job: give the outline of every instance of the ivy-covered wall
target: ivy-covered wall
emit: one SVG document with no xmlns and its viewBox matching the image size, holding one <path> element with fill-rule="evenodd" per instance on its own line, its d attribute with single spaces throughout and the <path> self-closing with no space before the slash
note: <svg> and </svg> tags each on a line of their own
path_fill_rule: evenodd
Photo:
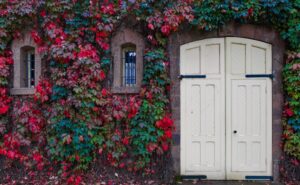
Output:
<svg viewBox="0 0 300 185">
<path fill-rule="evenodd" d="M 299 128 L 299 99 L 297 87 L 299 82 L 298 68 L 300 47 L 299 24 L 300 0 L 282 0 L 278 1 L 260 0 L 239 1 L 219 0 L 196 1 L 192 0 L 103 0 L 68 0 L 64 1 L 48 0 L 5 0 L 0 3 L 0 155 L 5 156 L 6 160 L 17 161 L 23 165 L 30 171 L 36 171 L 58 167 L 57 172 L 65 179 L 69 179 L 70 183 L 80 182 L 80 175 L 84 173 L 97 158 L 105 158 L 109 165 L 131 171 L 143 171 L 147 174 L 156 172 L 148 169 L 150 165 L 155 165 L 155 159 L 169 154 L 174 127 L 169 106 L 170 97 L 169 58 L 171 54 L 167 52 L 168 36 L 182 27 L 210 31 L 230 22 L 270 25 L 281 33 L 282 38 L 286 40 L 288 51 L 288 59 L 284 74 L 284 81 L 286 96 L 285 118 L 283 122 L 283 149 L 286 155 L 282 157 L 285 164 L 281 170 L 283 175 L 289 180 L 288 170 L 297 168 L 300 159 L 299 154 L 300 133 Z M 111 61 L 110 42 L 111 35 L 122 21 L 129 16 L 134 18 L 143 26 L 143 34 L 148 43 L 144 58 L 143 84 L 139 94 L 134 96 L 118 96 L 111 93 L 109 87 L 105 87 L 104 83 L 110 68 Z M 45 73 L 37 86 L 33 97 L 21 98 L 9 95 L 8 85 L 13 64 L 12 56 L 14 52 L 9 49 L 14 39 L 22 37 L 22 31 L 27 27 L 32 28 L 31 34 L 49 70 Z"/>
</svg>

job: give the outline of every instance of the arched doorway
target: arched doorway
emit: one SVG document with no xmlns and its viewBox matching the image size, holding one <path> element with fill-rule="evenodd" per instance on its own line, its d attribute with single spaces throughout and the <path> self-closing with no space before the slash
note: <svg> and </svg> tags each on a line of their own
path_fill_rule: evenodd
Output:
<svg viewBox="0 0 300 185">
<path fill-rule="evenodd" d="M 181 150 L 180 154 L 181 164 L 180 162 L 181 175 L 199 175 L 209 179 L 229 179 L 233 180 L 248 179 L 272 179 L 272 77 L 272 47 L 270 44 L 255 40 L 235 37 L 225 37 L 223 38 L 214 38 L 206 39 L 185 44 L 180 47 L 180 120 L 181 140 L 180 144 Z"/>
</svg>

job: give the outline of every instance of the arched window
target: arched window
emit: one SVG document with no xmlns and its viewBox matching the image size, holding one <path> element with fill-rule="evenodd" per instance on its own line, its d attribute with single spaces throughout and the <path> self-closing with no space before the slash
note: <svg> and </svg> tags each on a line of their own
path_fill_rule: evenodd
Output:
<svg viewBox="0 0 300 185">
<path fill-rule="evenodd" d="M 26 32 L 23 37 L 17 39 L 12 42 L 12 47 L 14 63 L 13 68 L 14 68 L 13 73 L 13 86 L 11 90 L 10 89 L 11 94 L 16 95 L 25 95 L 34 94 L 34 87 L 36 86 L 41 75 L 41 69 L 42 67 L 41 58 L 37 50 L 37 46 L 31 36 L 30 32 Z"/>
<path fill-rule="evenodd" d="M 20 82 L 21 88 L 34 88 L 35 86 L 35 50 L 34 48 L 29 46 L 26 46 L 21 48 L 21 62 L 20 60 L 21 65 L 21 69 L 20 74 L 21 78 Z"/>
<path fill-rule="evenodd" d="M 136 86 L 136 46 L 133 44 L 124 44 L 122 48 L 122 69 L 123 67 L 122 74 L 122 78 L 123 86 L 130 87 Z"/>
<path fill-rule="evenodd" d="M 111 44 L 113 60 L 113 77 L 112 92 L 120 94 L 133 93 L 138 93 L 140 89 L 142 83 L 143 71 L 143 59 L 145 44 L 144 38 L 139 33 L 127 28 L 123 28 L 116 32 L 112 39 Z"/>
</svg>

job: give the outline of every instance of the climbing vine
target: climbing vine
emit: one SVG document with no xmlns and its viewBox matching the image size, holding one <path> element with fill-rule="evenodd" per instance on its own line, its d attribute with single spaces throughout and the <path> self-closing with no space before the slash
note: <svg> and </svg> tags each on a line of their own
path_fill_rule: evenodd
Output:
<svg viewBox="0 0 300 185">
<path fill-rule="evenodd" d="M 169 92 L 171 83 L 169 77 L 169 63 L 167 49 L 168 36 L 180 29 L 183 24 L 188 28 L 210 31 L 216 29 L 230 21 L 236 21 L 242 23 L 265 24 L 275 27 L 287 41 L 290 52 L 283 74 L 286 94 L 287 95 L 283 123 L 283 149 L 295 166 L 299 165 L 300 156 L 299 87 L 299 65 L 300 39 L 299 14 L 300 4 L 299 0 L 282 0 L 278 1 L 260 0 L 241 1 L 215 0 L 200 1 L 188 0 L 127 0 L 107 0 L 103 1 L 93 0 L 68 0 L 64 1 L 48 0 L 35 1 L 4 0 L 0 2 L 0 154 L 10 160 L 19 161 L 29 170 L 51 169 L 54 164 L 60 168 L 58 173 L 70 183 L 79 184 L 81 180 L 80 173 L 89 168 L 92 162 L 101 156 L 112 166 L 119 168 L 125 168 L 130 171 L 140 171 L 151 165 L 155 157 L 169 154 L 174 127 L 169 108 Z M 112 94 L 105 84 L 111 63 L 110 39 L 118 24 L 131 15 L 144 27 L 144 36 L 147 41 L 147 47 L 144 57 L 144 66 L 143 83 L 139 94 L 122 96 Z M 10 44 L 15 39 L 21 38 L 24 28 L 30 28 L 31 35 L 38 47 L 39 52 L 46 64 L 47 70 L 36 87 L 34 96 L 24 97 L 9 96 L 9 81 L 13 62 Z"/>
</svg>

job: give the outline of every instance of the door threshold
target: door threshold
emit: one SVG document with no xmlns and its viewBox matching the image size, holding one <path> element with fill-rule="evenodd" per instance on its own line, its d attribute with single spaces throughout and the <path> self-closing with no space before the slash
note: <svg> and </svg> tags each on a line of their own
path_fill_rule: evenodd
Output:
<svg viewBox="0 0 300 185">
<path fill-rule="evenodd" d="M 184 180 L 202 180 L 207 179 L 207 176 L 205 175 L 183 175 L 180 177 Z"/>
</svg>

